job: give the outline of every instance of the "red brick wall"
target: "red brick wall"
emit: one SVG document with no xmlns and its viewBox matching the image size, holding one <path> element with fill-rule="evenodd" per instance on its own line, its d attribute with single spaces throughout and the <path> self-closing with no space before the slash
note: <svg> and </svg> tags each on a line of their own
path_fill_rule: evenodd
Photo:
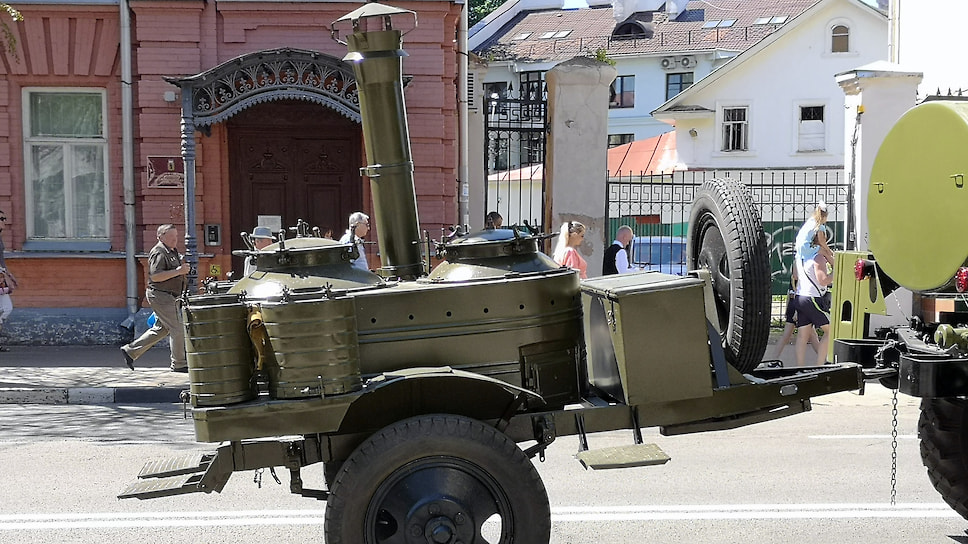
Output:
<svg viewBox="0 0 968 544">
<path fill-rule="evenodd" d="M 9 221 L 2 235 L 8 251 L 8 264 L 25 285 L 16 293 L 16 304 L 23 307 L 123 307 L 125 303 L 124 216 L 122 197 L 119 21 L 117 6 L 18 5 L 26 20 L 14 27 L 19 46 L 16 58 L 10 51 L 0 55 L 0 209 L 7 210 Z M 183 191 L 178 188 L 146 188 L 146 156 L 180 156 L 180 95 L 173 103 L 163 100 L 165 91 L 179 91 L 161 78 L 197 74 L 238 56 L 263 49 L 285 47 L 317 50 L 340 59 L 347 49 L 330 38 L 329 23 L 360 6 L 356 3 L 277 3 L 132 0 L 135 122 L 136 250 L 143 255 L 155 242 L 154 230 L 160 223 L 184 224 Z M 19 254 L 26 236 L 21 91 L 28 86 L 94 87 L 107 88 L 108 106 L 111 250 L 117 258 L 27 257 Z M 446 2 L 394 2 L 395 6 L 418 12 L 419 27 L 404 38 L 409 57 L 404 60 L 404 73 L 415 76 L 406 93 L 421 228 L 437 234 L 442 226 L 457 223 L 457 111 L 456 94 L 457 60 L 454 37 L 461 6 Z M 206 222 L 223 224 L 223 241 L 230 237 L 227 131 L 217 124 L 208 137 L 196 133 L 196 215 L 200 253 L 214 256 L 200 258 L 199 278 L 207 277 L 211 263 L 221 265 L 223 276 L 231 267 L 230 244 L 213 247 L 203 245 L 201 227 Z M 372 210 L 368 187 L 364 187 L 364 210 Z M 138 283 L 144 285 L 144 270 L 139 266 Z M 64 278 L 69 278 L 70 294 L 64 294 Z"/>
</svg>

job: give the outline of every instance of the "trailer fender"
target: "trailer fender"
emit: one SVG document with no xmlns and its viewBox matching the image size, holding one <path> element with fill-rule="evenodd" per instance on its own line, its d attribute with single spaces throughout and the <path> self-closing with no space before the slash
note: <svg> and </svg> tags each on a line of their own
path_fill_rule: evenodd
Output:
<svg viewBox="0 0 968 544">
<path fill-rule="evenodd" d="M 536 393 L 491 377 L 447 367 L 411 368 L 382 374 L 368 381 L 362 395 L 355 399 L 348 409 L 340 426 L 340 431 L 358 431 L 362 429 L 379 429 L 405 418 L 428 414 L 448 414 L 461 415 L 482 421 L 496 423 L 510 418 L 518 408 L 535 408 L 545 404 L 544 399 Z"/>
</svg>

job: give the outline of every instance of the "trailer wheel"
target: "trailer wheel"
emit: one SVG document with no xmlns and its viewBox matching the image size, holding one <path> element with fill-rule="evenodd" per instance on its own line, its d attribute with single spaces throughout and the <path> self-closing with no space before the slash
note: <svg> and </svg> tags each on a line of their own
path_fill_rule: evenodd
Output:
<svg viewBox="0 0 968 544">
<path fill-rule="evenodd" d="M 687 236 L 688 266 L 690 270 L 705 268 L 711 272 L 714 296 L 723 346 L 728 362 L 742 372 L 749 372 L 761 362 L 769 338 L 771 280 L 768 250 L 760 216 L 748 190 L 741 182 L 728 178 L 706 180 L 696 194 L 691 210 Z"/>
<path fill-rule="evenodd" d="M 946 503 L 964 518 L 968 520 L 968 400 L 959 398 L 939 398 L 937 399 L 923 399 L 921 403 L 921 413 L 918 426 L 922 461 L 927 470 L 929 479 Z"/>
<path fill-rule="evenodd" d="M 550 540 L 550 507 L 545 487 L 530 460 L 506 435 L 476 420 L 453 415 L 433 415 L 412 418 L 395 423 L 374 434 L 358 447 L 343 464 L 331 489 L 325 514 L 325 541 L 330 544 L 359 543 L 374 544 L 383 542 L 406 543 L 447 542 L 506 544 L 513 542 L 546 543 Z"/>
</svg>

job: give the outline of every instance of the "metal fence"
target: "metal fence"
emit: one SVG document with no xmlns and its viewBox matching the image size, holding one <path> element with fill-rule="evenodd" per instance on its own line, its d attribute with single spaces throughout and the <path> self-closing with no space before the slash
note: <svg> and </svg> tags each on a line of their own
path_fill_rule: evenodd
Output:
<svg viewBox="0 0 968 544">
<path fill-rule="evenodd" d="M 621 224 L 632 228 L 642 249 L 632 255 L 633 260 L 641 260 L 640 255 L 682 255 L 677 249 L 685 242 L 691 205 L 698 189 L 706 179 L 729 177 L 738 179 L 748 186 L 760 212 L 769 247 L 772 276 L 772 293 L 777 296 L 786 294 L 790 281 L 796 232 L 822 199 L 828 206 L 828 227 L 831 231 L 829 241 L 832 249 L 850 249 L 854 243 L 846 237 L 852 229 L 853 192 L 841 169 L 787 170 L 748 170 L 688 171 L 662 175 L 644 175 L 607 179 L 606 191 L 607 240 L 612 240 Z M 783 307 L 774 306 L 774 317 L 782 318 Z M 651 244 L 665 246 L 647 251 L 643 248 Z"/>
<path fill-rule="evenodd" d="M 508 98 L 486 100 L 485 129 L 485 212 L 497 211 L 503 216 L 505 225 L 529 225 L 539 230 L 543 230 L 544 206 L 544 168 L 546 144 L 546 101 L 542 95 L 520 99 Z"/>
</svg>

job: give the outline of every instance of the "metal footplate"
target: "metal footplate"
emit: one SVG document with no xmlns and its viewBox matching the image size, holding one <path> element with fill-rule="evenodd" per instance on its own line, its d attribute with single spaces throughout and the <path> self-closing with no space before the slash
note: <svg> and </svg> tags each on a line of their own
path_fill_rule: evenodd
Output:
<svg viewBox="0 0 968 544">
<path fill-rule="evenodd" d="M 146 499 L 200 492 L 221 491 L 231 474 L 231 470 L 212 470 L 217 466 L 218 452 L 197 453 L 146 463 L 139 474 L 139 479 L 129 485 L 119 494 L 117 498 L 129 498 Z"/>
<path fill-rule="evenodd" d="M 666 464 L 671 458 L 661 450 L 657 444 L 647 443 L 649 444 L 637 444 L 582 451 L 577 454 L 577 458 L 585 468 L 594 470 L 639 467 Z"/>
<path fill-rule="evenodd" d="M 202 491 L 197 487 L 203 476 L 203 472 L 194 474 L 138 480 L 130 484 L 119 494 L 118 498 L 127 498 L 148 499 L 185 494 Z"/>
<path fill-rule="evenodd" d="M 206 470 L 216 455 L 215 451 L 207 453 L 193 453 L 178 457 L 147 462 L 137 477 L 141 479 L 148 478 L 162 478 L 193 473 Z"/>
</svg>

